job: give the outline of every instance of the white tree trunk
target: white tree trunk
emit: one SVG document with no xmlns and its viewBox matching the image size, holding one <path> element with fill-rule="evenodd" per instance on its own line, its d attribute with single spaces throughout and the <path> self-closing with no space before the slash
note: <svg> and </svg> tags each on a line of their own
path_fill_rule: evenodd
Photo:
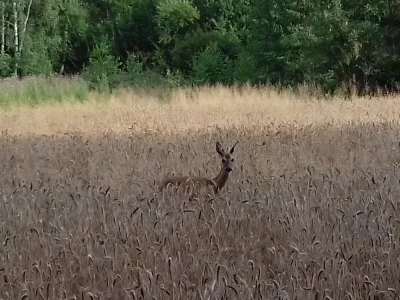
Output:
<svg viewBox="0 0 400 300">
<path fill-rule="evenodd" d="M 23 44 L 27 27 L 29 18 L 30 17 L 30 13 L 31 7 L 33 0 L 30 0 L 28 6 L 25 19 L 23 24 L 22 31 L 20 35 L 20 39 L 19 52 L 20 54 L 22 52 Z"/>
<path fill-rule="evenodd" d="M 64 30 L 63 41 L 63 51 L 61 65 L 59 71 L 59 75 L 62 75 L 64 71 L 65 66 L 65 62 L 67 53 L 68 44 L 68 29 L 66 29 Z"/>
<path fill-rule="evenodd" d="M 18 61 L 20 56 L 19 47 L 19 36 L 18 17 L 18 6 L 16 0 L 14 0 L 13 2 L 13 6 L 14 26 L 14 45 L 15 57 L 14 62 L 14 76 L 18 76 Z"/>
<path fill-rule="evenodd" d="M 13 25 L 14 33 L 14 43 L 15 55 L 14 76 L 18 76 L 18 65 L 21 55 L 23 49 L 23 45 L 24 39 L 26 33 L 31 7 L 33 0 L 29 1 L 23 24 L 19 24 L 19 5 L 21 5 L 20 0 L 17 3 L 17 0 L 13 0 L 13 5 L 14 27 Z"/>
<path fill-rule="evenodd" d="M 3 55 L 5 54 L 5 1 L 0 1 L 0 6 L 1 22 L 0 27 L 1 25 L 0 34 L 0 44 L 1 42 L 0 49 L 0 54 Z"/>
</svg>

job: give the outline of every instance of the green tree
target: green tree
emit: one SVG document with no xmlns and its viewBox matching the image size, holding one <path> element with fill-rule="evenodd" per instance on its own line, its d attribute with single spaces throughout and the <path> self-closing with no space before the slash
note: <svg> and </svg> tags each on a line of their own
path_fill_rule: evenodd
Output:
<svg viewBox="0 0 400 300">
<path fill-rule="evenodd" d="M 394 70 L 399 64 L 399 22 L 396 22 L 399 5 L 391 1 L 366 1 L 361 7 L 358 2 L 353 0 L 333 0 L 298 2 L 272 0 L 268 2 L 257 0 L 253 12 L 255 21 L 251 28 L 252 40 L 249 49 L 259 68 L 256 81 L 294 85 L 307 82 L 320 84 L 328 92 L 332 92 L 344 85 L 348 94 L 352 86 L 358 87 L 359 93 L 366 89 L 366 85 L 379 86 L 390 84 L 399 80 L 399 72 Z"/>
<path fill-rule="evenodd" d="M 109 91 L 118 86 L 117 75 L 119 72 L 120 63 L 112 54 L 110 46 L 104 42 L 102 42 L 96 46 L 90 56 L 88 65 L 84 68 L 83 73 L 83 78 L 90 83 L 90 88 L 102 91 Z"/>
<path fill-rule="evenodd" d="M 86 33 L 89 27 L 88 18 L 88 12 L 83 3 L 82 0 L 59 0 L 58 10 L 59 18 L 58 31 L 61 38 L 59 47 L 57 52 L 59 59 L 57 65 L 59 74 L 63 74 L 65 70 L 65 66 L 70 64 L 76 57 L 78 53 L 73 53 L 82 42 L 82 38 Z"/>
<path fill-rule="evenodd" d="M 196 8 L 187 0 L 160 0 L 157 6 L 157 14 L 156 21 L 160 36 L 160 42 L 163 44 L 167 44 L 171 42 L 174 36 L 179 33 L 179 31 L 192 24 L 199 18 L 199 14 Z"/>
<path fill-rule="evenodd" d="M 205 84 L 209 84 L 213 85 L 217 83 L 229 84 L 233 84 L 233 71 L 234 63 L 226 57 L 225 57 L 216 43 L 213 43 L 207 47 L 204 51 L 200 52 L 193 60 L 193 72 L 192 76 L 195 83 L 201 85 Z"/>
</svg>

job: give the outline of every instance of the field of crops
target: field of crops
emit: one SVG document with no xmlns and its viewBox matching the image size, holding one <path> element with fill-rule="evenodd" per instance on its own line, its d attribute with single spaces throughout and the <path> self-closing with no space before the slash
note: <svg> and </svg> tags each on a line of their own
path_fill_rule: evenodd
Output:
<svg viewBox="0 0 400 300">
<path fill-rule="evenodd" d="M 18 108 L 1 112 L 0 125 L 0 299 L 375 299 L 398 299 L 400 295 L 400 188 L 400 98 L 365 99 L 321 101 L 304 99 L 289 92 L 280 94 L 271 90 L 232 90 L 216 88 L 193 91 L 181 90 L 168 95 L 169 103 L 159 104 L 153 95 L 125 93 L 107 103 L 96 103 Z M 226 185 L 219 195 L 195 198 L 183 195 L 166 195 L 158 193 L 158 185 L 165 175 L 177 174 L 213 177 L 218 173 L 221 163 L 214 146 L 218 140 L 226 148 L 237 142 L 234 168 Z"/>
</svg>

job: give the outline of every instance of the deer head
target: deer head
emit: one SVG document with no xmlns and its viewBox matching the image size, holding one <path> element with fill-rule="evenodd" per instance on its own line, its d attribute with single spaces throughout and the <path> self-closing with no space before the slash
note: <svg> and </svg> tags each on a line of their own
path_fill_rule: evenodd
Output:
<svg viewBox="0 0 400 300">
<path fill-rule="evenodd" d="M 233 169 L 233 164 L 234 160 L 233 155 L 235 147 L 238 143 L 238 140 L 233 146 L 232 148 L 228 149 L 230 151 L 226 152 L 225 151 L 222 146 L 218 141 L 216 144 L 216 150 L 217 152 L 220 156 L 222 160 L 222 166 L 226 172 L 230 173 Z"/>
</svg>

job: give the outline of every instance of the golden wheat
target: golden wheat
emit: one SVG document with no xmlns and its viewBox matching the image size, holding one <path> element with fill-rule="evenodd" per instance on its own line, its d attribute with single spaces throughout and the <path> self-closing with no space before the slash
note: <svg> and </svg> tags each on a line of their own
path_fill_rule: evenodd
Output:
<svg viewBox="0 0 400 300">
<path fill-rule="evenodd" d="M 398 258 L 400 232 L 399 177 L 399 121 L 400 103 L 398 98 L 340 100 L 296 99 L 296 94 L 254 89 L 233 90 L 220 88 L 177 91 L 168 95 L 170 103 L 160 105 L 152 95 L 124 93 L 109 104 L 86 104 L 75 106 L 40 107 L 2 112 L 0 144 L 0 242 L 0 299 L 152 299 L 318 299 L 395 299 L 399 297 L 400 264 Z M 215 141 L 230 143 L 238 140 L 241 144 L 235 151 L 236 165 L 227 185 L 218 196 L 192 198 L 182 195 L 163 197 L 156 188 L 163 176 L 171 173 L 210 177 L 218 172 L 219 161 L 215 152 Z"/>
</svg>

